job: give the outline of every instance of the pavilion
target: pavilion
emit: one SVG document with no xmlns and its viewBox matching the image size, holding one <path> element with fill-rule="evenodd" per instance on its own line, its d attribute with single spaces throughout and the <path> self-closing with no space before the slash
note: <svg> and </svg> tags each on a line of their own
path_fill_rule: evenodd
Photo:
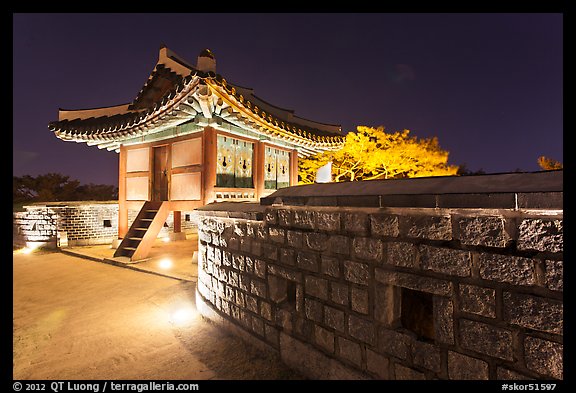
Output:
<svg viewBox="0 0 576 393">
<path fill-rule="evenodd" d="M 341 127 L 309 120 L 296 116 L 294 111 L 277 107 L 256 96 L 252 89 L 233 84 L 216 73 L 216 60 L 211 51 L 206 49 L 201 52 L 194 66 L 163 46 L 159 52 L 159 58 L 148 80 L 132 102 L 103 108 L 73 110 L 59 109 L 58 121 L 50 122 L 49 127 L 61 140 L 82 143 L 119 153 L 119 191 L 118 238 L 122 240 L 114 256 L 137 260 L 145 258 L 170 212 L 174 213 L 174 233 L 180 233 L 181 212 L 191 210 L 215 201 L 256 201 L 281 188 L 298 184 L 298 157 L 341 148 L 343 141 Z M 139 212 L 129 228 L 129 210 Z"/>
</svg>

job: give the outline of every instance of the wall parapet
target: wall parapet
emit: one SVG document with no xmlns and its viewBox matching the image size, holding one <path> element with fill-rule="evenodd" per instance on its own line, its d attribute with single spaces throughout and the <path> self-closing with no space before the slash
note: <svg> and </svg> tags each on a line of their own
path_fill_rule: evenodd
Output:
<svg viewBox="0 0 576 393">
<path fill-rule="evenodd" d="M 278 352 L 286 363 L 314 378 L 377 379 L 563 379 L 563 221 L 561 176 L 556 172 L 549 172 L 530 187 L 524 182 L 520 191 L 530 195 L 531 207 L 488 207 L 356 206 L 314 206 L 315 198 L 304 205 L 289 196 L 304 191 L 295 186 L 272 195 L 262 204 L 212 204 L 198 210 L 199 260 L 198 301 L 214 315 L 252 339 Z M 432 179 L 446 190 L 453 179 Z M 510 176 L 494 175 L 491 181 L 510 182 Z M 324 197 L 332 197 L 320 184 Z"/>
</svg>

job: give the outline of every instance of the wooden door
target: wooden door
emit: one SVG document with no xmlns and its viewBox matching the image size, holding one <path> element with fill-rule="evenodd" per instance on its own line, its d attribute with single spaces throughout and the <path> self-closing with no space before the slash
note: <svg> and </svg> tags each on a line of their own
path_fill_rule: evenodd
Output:
<svg viewBox="0 0 576 393">
<path fill-rule="evenodd" d="M 165 146 L 154 147 L 154 161 L 153 192 L 153 201 L 164 201 L 168 200 L 168 170 L 169 172 L 168 163 L 168 146 L 164 145 Z"/>
</svg>

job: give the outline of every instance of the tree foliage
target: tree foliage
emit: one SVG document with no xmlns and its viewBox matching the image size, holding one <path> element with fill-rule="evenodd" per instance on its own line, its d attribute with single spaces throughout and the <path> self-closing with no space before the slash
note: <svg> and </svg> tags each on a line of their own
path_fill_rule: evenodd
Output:
<svg viewBox="0 0 576 393">
<path fill-rule="evenodd" d="M 345 142 L 342 148 L 337 151 L 327 152 L 299 160 L 299 170 L 300 184 L 314 183 L 317 169 L 331 161 L 333 178 L 334 182 L 433 176 L 457 175 L 458 166 L 452 166 L 447 163 L 449 153 L 440 148 L 437 138 L 420 139 L 409 136 L 410 130 L 403 130 L 402 132 L 386 133 L 383 126 L 376 128 L 364 126 L 357 126 L 357 132 L 351 132 L 346 135 Z"/>
<path fill-rule="evenodd" d="M 118 198 L 118 188 L 112 185 L 96 184 L 91 183 L 82 185 L 76 180 L 71 180 L 68 176 L 57 173 L 50 173 L 34 177 L 27 175 L 19 177 L 13 175 L 13 202 L 16 203 L 42 201 L 50 202 L 57 201 L 98 200 L 114 200 Z"/>
<path fill-rule="evenodd" d="M 563 169 L 563 164 L 560 162 L 550 158 L 544 156 L 540 156 L 537 161 L 539 166 L 543 170 L 554 170 Z"/>
</svg>

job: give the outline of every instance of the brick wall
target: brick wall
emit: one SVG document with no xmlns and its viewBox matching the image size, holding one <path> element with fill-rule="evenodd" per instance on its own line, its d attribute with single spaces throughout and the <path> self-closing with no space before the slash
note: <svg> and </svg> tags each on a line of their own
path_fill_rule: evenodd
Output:
<svg viewBox="0 0 576 393">
<path fill-rule="evenodd" d="M 13 245 L 18 246 L 24 246 L 30 242 L 37 242 L 42 243 L 43 247 L 52 248 L 57 247 L 57 236 L 59 232 L 66 232 L 69 245 L 108 244 L 117 237 L 118 225 L 118 204 L 114 202 L 60 202 L 51 204 L 40 204 L 25 206 L 26 211 L 14 213 L 13 226 Z"/>
<path fill-rule="evenodd" d="M 24 247 L 28 242 L 41 243 L 44 248 L 55 248 L 57 244 L 57 238 L 58 232 L 66 232 L 69 246 L 101 244 L 111 244 L 118 234 L 118 205 L 116 201 L 107 202 L 61 202 L 50 204 L 41 204 L 25 206 L 26 212 L 17 212 L 13 214 L 13 245 L 17 247 Z M 182 212 L 182 222 L 181 226 L 183 233 L 195 229 L 191 212 Z M 161 230 L 159 237 L 167 236 L 173 229 L 173 216 L 171 212 L 166 222 L 168 226 Z M 139 211 L 128 210 L 129 225 L 134 220 Z M 189 221 L 186 220 L 188 214 Z"/>
<path fill-rule="evenodd" d="M 286 363 L 314 378 L 421 379 L 563 379 L 563 214 L 561 209 L 433 208 L 387 207 L 383 208 L 298 206 L 254 206 L 252 212 L 204 208 L 199 212 L 199 275 L 196 300 L 204 315 L 222 322 L 246 338 L 279 353 Z"/>
</svg>

